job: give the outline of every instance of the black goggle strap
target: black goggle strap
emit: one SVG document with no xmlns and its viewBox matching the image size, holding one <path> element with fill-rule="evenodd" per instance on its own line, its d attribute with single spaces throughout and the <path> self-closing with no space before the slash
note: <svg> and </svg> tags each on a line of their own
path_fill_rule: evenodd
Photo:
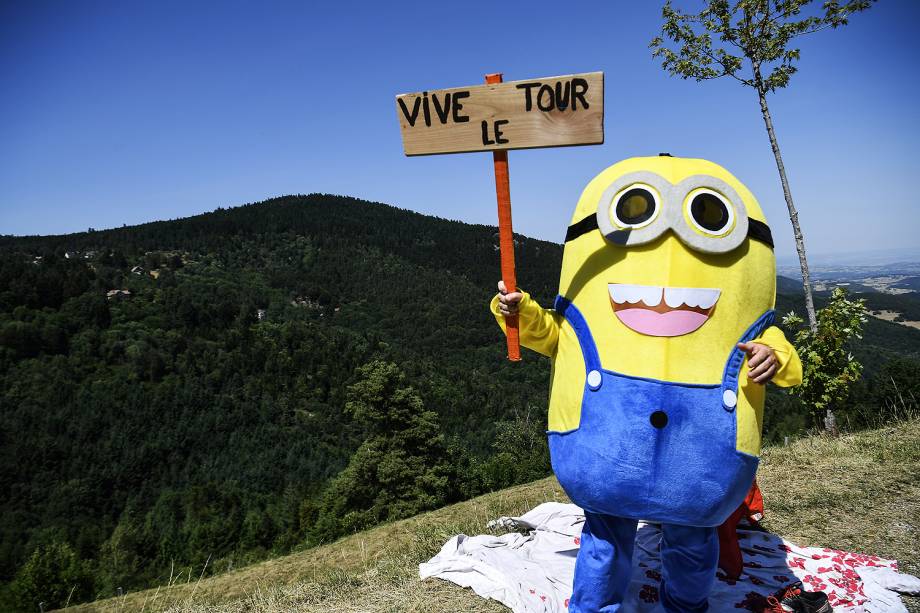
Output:
<svg viewBox="0 0 920 613">
<path fill-rule="evenodd" d="M 773 250 L 774 246 L 771 232 L 767 224 L 758 220 L 749 218 L 747 236 L 752 239 L 759 241 L 767 245 Z M 598 229 L 596 214 L 592 214 L 577 222 L 569 226 L 565 238 L 566 243 L 594 230 Z"/>
</svg>

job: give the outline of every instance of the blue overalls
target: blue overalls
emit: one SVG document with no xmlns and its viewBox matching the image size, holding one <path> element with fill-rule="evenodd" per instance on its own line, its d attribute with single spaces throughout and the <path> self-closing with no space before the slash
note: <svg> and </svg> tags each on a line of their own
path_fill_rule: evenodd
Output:
<svg viewBox="0 0 920 613">
<path fill-rule="evenodd" d="M 603 369 L 590 329 L 578 309 L 564 297 L 557 296 L 553 309 L 565 317 L 576 333 L 585 362 L 586 378 L 579 427 L 570 431 L 548 433 L 553 470 L 570 499 L 586 511 L 586 521 L 575 573 L 575 583 L 570 612 L 617 611 L 630 576 L 632 549 L 637 519 L 662 524 L 662 601 L 667 611 L 704 611 L 718 561 L 718 543 L 714 527 L 719 525 L 741 504 L 752 482 L 760 458 L 736 450 L 736 414 L 738 376 L 746 354 L 732 345 L 720 384 L 684 384 L 630 376 Z M 770 309 L 749 327 L 738 342 L 750 342 L 773 322 L 774 312 Z"/>
</svg>

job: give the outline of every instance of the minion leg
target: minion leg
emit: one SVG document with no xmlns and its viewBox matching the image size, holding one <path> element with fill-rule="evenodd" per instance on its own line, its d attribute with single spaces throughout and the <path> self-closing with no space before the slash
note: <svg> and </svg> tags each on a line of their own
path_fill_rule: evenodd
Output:
<svg viewBox="0 0 920 613">
<path fill-rule="evenodd" d="M 708 609 L 708 597 L 714 585 L 719 552 L 719 546 L 716 528 L 704 527 L 692 527 L 663 524 L 661 545 L 662 573 L 662 583 L 660 592 L 662 605 L 667 613 L 702 613 Z"/>
<path fill-rule="evenodd" d="M 637 521 L 613 516 L 595 514 L 585 510 L 585 522 L 582 533 L 580 548 L 576 562 L 572 596 L 569 607 L 569 613 L 613 613 L 621 610 L 621 604 L 631 577 L 631 562 L 636 535 Z"/>
</svg>

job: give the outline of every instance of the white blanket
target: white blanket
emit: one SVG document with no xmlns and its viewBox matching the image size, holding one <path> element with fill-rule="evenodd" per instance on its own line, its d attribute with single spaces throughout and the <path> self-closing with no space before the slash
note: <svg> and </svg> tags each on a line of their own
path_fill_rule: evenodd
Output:
<svg viewBox="0 0 920 613">
<path fill-rule="evenodd" d="M 485 535 L 471 537 L 461 534 L 450 539 L 436 556 L 419 567 L 421 579 L 436 577 L 473 589 L 480 596 L 497 600 L 518 613 L 567 611 L 584 515 L 575 504 L 543 503 L 521 517 L 503 518 L 490 522 L 489 527 L 522 530 L 497 536 Z M 897 562 L 872 556 L 819 548 L 799 547 L 776 535 L 751 529 L 739 528 L 739 538 L 744 558 L 745 571 L 736 582 L 719 573 L 709 601 L 712 612 L 745 610 L 756 601 L 797 580 L 802 580 L 807 590 L 827 592 L 836 613 L 907 613 L 897 593 L 920 594 L 920 579 L 897 572 Z M 631 583 L 623 609 L 628 612 L 649 613 L 662 611 L 658 603 L 660 531 L 656 525 L 639 523 Z"/>
</svg>

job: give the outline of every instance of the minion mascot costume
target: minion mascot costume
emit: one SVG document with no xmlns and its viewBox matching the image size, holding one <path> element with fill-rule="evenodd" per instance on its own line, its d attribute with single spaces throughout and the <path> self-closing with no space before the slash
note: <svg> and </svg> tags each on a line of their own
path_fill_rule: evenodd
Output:
<svg viewBox="0 0 920 613">
<path fill-rule="evenodd" d="M 663 575 L 659 596 L 666 612 L 706 611 L 719 555 L 716 529 L 740 504 L 750 488 L 759 460 L 765 387 L 749 379 L 745 366 L 751 341 L 772 348 L 776 358 L 773 382 L 785 387 L 801 382 L 801 362 L 781 331 L 774 326 L 775 264 L 771 235 L 759 205 L 747 188 L 721 166 L 705 160 L 663 156 L 629 159 L 608 167 L 589 183 L 580 198 L 566 235 L 559 294 L 552 309 L 543 309 L 524 292 L 518 307 L 521 344 L 552 358 L 548 431 L 553 470 L 570 499 L 584 509 L 586 518 L 576 564 L 570 613 L 618 612 L 631 576 L 631 561 L 638 520 L 660 523 Z M 490 305 L 500 325 L 505 327 L 497 295 Z"/>
</svg>

